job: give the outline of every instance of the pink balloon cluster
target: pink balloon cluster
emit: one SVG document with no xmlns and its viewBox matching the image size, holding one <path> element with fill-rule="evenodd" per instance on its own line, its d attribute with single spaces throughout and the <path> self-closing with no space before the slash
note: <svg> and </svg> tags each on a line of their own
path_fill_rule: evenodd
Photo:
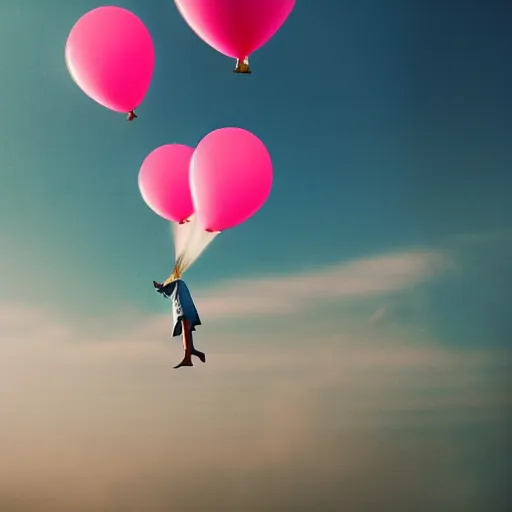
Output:
<svg viewBox="0 0 512 512">
<path fill-rule="evenodd" d="M 194 213 L 202 228 L 208 231 L 220 231 L 236 226 L 254 214 L 266 201 L 272 186 L 272 164 L 268 151 L 260 140 L 249 132 L 239 128 L 223 128 L 212 132 L 202 139 L 196 148 L 176 144 L 160 146 L 148 155 L 140 168 L 138 182 L 142 198 L 154 212 L 167 220 L 180 223 L 186 222 Z M 68 37 L 65 49 L 66 64 L 74 81 L 87 95 L 101 105 L 114 111 L 127 113 L 130 121 L 137 117 L 134 111 L 142 103 L 151 83 L 155 62 L 155 52 L 151 36 L 144 24 L 136 15 L 125 9 L 113 6 L 104 6 L 92 10 L 82 16 L 74 25 Z M 179 12 L 197 35 L 219 52 L 244 62 L 245 67 L 237 68 L 237 72 L 249 73 L 248 56 L 262 46 L 278 31 L 293 9 L 296 0 L 175 0 Z"/>
<path fill-rule="evenodd" d="M 152 151 L 143 162 L 138 175 L 139 189 L 144 200 L 155 213 L 170 221 L 184 223 L 194 212 L 201 227 L 207 231 L 222 231 L 233 227 L 245 221 L 260 209 L 267 199 L 271 191 L 273 176 L 272 161 L 266 148 L 259 138 L 247 131 L 239 128 L 221 128 L 210 133 L 201 140 L 195 149 L 182 145 L 174 144 L 162 146 Z"/>
<path fill-rule="evenodd" d="M 76 22 L 69 34 L 65 49 L 65 59 L 69 72 L 76 83 L 87 95 L 101 105 L 114 111 L 128 113 L 128 120 L 136 118 L 134 111 L 142 102 L 149 88 L 154 71 L 155 53 L 151 35 L 141 20 L 134 14 L 123 8 L 112 6 L 102 6 L 87 12 Z M 223 54 L 242 60 L 247 59 L 250 54 L 262 46 L 277 32 L 293 9 L 296 0 L 175 0 L 178 9 L 185 20 L 200 38 Z"/>
</svg>

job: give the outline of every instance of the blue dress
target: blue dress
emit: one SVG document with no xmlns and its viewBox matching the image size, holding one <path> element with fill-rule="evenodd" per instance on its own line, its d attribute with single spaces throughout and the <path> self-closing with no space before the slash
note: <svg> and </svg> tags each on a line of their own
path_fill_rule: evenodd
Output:
<svg viewBox="0 0 512 512">
<path fill-rule="evenodd" d="M 182 320 L 185 319 L 189 321 L 192 331 L 196 331 L 196 326 L 201 325 L 201 321 L 191 295 L 186 284 L 180 279 L 173 281 L 161 289 L 162 292 L 169 297 L 172 303 L 173 321 L 172 337 L 179 336 L 182 334 Z"/>
</svg>

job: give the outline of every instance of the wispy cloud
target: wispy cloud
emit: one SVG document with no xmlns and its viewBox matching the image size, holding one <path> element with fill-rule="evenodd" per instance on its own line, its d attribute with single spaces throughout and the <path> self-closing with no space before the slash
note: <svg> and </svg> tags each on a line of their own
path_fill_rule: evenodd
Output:
<svg viewBox="0 0 512 512">
<path fill-rule="evenodd" d="M 511 401 L 506 392 L 510 365 L 509 353 L 483 350 L 450 350 L 432 342 L 412 347 L 405 338 L 333 333 L 319 344 L 304 339 L 277 337 L 267 345 L 233 343 L 241 334 L 227 332 L 202 336 L 210 359 L 206 365 L 180 372 L 170 369 L 180 351 L 179 343 L 171 344 L 160 318 L 135 318 L 127 328 L 125 317 L 107 318 L 94 324 L 75 325 L 50 310 L 0 304 L 0 438 L 2 457 L 0 468 L 0 508 L 10 512 L 111 511 L 224 510 L 311 510 L 320 502 L 323 510 L 367 511 L 368 491 L 385 509 L 412 510 L 416 503 L 432 502 L 432 489 L 450 489 L 434 494 L 438 510 L 477 511 L 484 493 L 473 484 L 475 476 L 463 462 L 468 456 L 483 466 L 501 443 L 497 434 L 476 443 L 453 437 L 450 429 L 478 425 L 498 434 Z M 412 436 L 418 428 L 425 434 Z"/>
<path fill-rule="evenodd" d="M 411 250 L 348 262 L 294 274 L 240 280 L 214 287 L 211 291 L 206 291 L 195 294 L 201 312 L 212 317 L 230 317 L 272 315 L 297 312 L 306 308 L 312 308 L 328 301 L 336 301 L 346 299 L 362 299 L 387 295 L 405 290 L 429 280 L 448 268 L 453 264 L 449 254 L 443 251 Z"/>
<path fill-rule="evenodd" d="M 369 323 L 374 324 L 378 324 L 386 315 L 388 311 L 387 307 L 386 306 L 382 306 L 377 309 L 374 312 L 370 317 L 369 319 Z"/>
<path fill-rule="evenodd" d="M 323 337 L 312 339 L 304 326 L 308 320 L 300 313 L 312 303 L 368 301 L 370 309 L 381 296 L 386 304 L 375 310 L 374 323 L 388 314 L 387 295 L 398 294 L 434 278 L 454 263 L 444 251 L 406 251 L 303 273 L 226 283 L 194 294 L 206 324 L 198 333 L 198 342 L 208 355 L 208 364 L 178 372 L 171 368 L 182 355 L 179 341 L 169 339 L 170 317 L 130 311 L 92 320 L 65 318 L 58 310 L 12 302 L 0 304 L 0 510 L 33 512 L 115 512 L 208 511 L 344 510 L 350 512 L 379 509 L 475 512 L 488 508 L 487 496 L 507 488 L 482 475 L 483 468 L 504 465 L 503 444 L 510 427 L 511 400 L 509 395 L 511 352 L 507 350 L 449 348 L 424 334 L 420 339 L 409 323 L 403 330 L 379 329 L 365 321 L 345 329 L 346 323 L 326 324 Z M 271 314 L 275 311 L 296 312 L 284 332 L 244 332 L 223 321 L 209 329 L 215 313 L 224 318 Z"/>
</svg>

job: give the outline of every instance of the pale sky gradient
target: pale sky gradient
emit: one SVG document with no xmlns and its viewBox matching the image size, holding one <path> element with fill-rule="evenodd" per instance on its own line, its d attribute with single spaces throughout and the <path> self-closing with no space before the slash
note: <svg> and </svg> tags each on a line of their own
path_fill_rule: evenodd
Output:
<svg viewBox="0 0 512 512">
<path fill-rule="evenodd" d="M 511 8 L 507 1 L 420 0 L 297 2 L 297 8 L 279 34 L 252 58 L 253 76 L 235 77 L 229 60 L 202 43 L 182 21 L 171 0 L 118 1 L 144 19 L 154 38 L 158 58 L 154 80 L 137 122 L 131 123 L 91 102 L 72 82 L 63 63 L 66 36 L 78 16 L 102 3 L 94 0 L 0 0 L 0 121 L 0 512 L 340 512 L 503 512 L 510 509 L 511 356 L 510 285 L 512 278 Z M 229 124 L 252 130 L 267 144 L 275 165 L 275 185 L 267 205 L 245 225 L 220 235 L 185 276 L 204 322 L 196 334 L 197 346 L 207 352 L 208 364 L 178 371 L 171 369 L 181 358 L 180 341 L 170 339 L 170 304 L 152 290 L 151 281 L 167 278 L 174 260 L 169 227 L 143 204 L 137 189 L 137 171 L 144 157 L 157 146 L 171 141 L 194 145 L 209 131 Z"/>
</svg>

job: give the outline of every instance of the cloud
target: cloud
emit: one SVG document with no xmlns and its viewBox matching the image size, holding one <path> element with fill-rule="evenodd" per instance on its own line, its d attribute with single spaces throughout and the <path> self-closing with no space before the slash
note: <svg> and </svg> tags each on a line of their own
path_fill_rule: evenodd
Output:
<svg viewBox="0 0 512 512">
<path fill-rule="evenodd" d="M 509 244 L 512 240 L 512 229 L 498 229 L 500 230 L 495 230 L 479 232 L 470 232 L 464 233 L 451 237 L 451 245 L 467 247 L 478 247 L 487 248 L 498 245 Z"/>
<path fill-rule="evenodd" d="M 388 308 L 386 306 L 382 306 L 377 309 L 374 312 L 370 317 L 369 319 L 369 323 L 373 324 L 377 324 L 382 321 L 388 312 Z"/>
<path fill-rule="evenodd" d="M 35 307 L 16 302 L 0 302 L 0 510 L 8 512 L 83 512 L 251 511 L 312 510 L 359 512 L 389 510 L 473 512 L 491 508 L 497 512 L 505 501 L 507 482 L 496 478 L 508 462 L 504 448 L 511 425 L 511 351 L 446 347 L 413 324 L 401 329 L 375 329 L 389 313 L 389 298 L 425 283 L 453 265 L 450 255 L 440 251 L 406 251 L 303 273 L 222 284 L 195 294 L 201 314 L 209 320 L 197 334 L 199 346 L 207 351 L 208 364 L 181 371 L 171 369 L 182 355 L 179 340 L 169 340 L 169 317 L 128 310 L 100 318 L 71 318 L 43 305 Z M 353 300 L 367 302 L 374 312 L 373 322 L 328 322 L 320 307 L 312 330 L 303 312 L 313 303 L 343 302 L 349 309 Z M 212 329 L 213 314 L 225 319 L 272 314 L 275 308 L 291 313 L 284 328 L 241 331 L 238 323 L 221 322 Z M 386 302 L 375 310 L 375 300 Z"/>
<path fill-rule="evenodd" d="M 502 449 L 509 422 L 510 351 L 448 349 L 431 340 L 414 346 L 407 337 L 369 335 L 366 331 L 345 333 L 338 328 L 321 340 L 309 340 L 304 333 L 274 337 L 269 344 L 239 343 L 241 332 L 219 331 L 201 336 L 209 357 L 208 364 L 184 372 L 170 369 L 180 353 L 179 342 L 170 343 L 161 318 L 127 315 L 73 324 L 54 311 L 11 303 L 0 306 L 0 510 L 8 512 L 115 511 L 279 511 L 285 509 L 301 511 L 443 510 L 473 512 L 484 509 L 491 494 L 497 500 L 506 487 L 497 486 L 485 473 L 494 474 L 504 458 Z"/>
<path fill-rule="evenodd" d="M 450 255 L 442 251 L 412 250 L 383 255 L 378 257 L 358 260 L 296 274 L 240 280 L 214 287 L 210 292 L 206 291 L 195 294 L 201 312 L 214 318 L 290 314 L 328 302 L 349 299 L 357 300 L 383 296 L 403 291 L 427 281 L 453 265 Z"/>
</svg>

